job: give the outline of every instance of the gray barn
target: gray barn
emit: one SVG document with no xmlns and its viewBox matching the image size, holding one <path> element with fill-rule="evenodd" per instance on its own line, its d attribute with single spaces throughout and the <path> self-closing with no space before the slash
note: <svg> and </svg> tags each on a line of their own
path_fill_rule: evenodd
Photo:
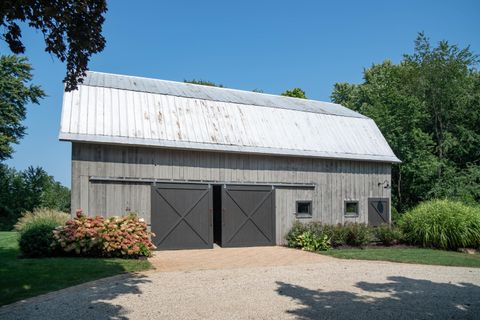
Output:
<svg viewBox="0 0 480 320">
<path fill-rule="evenodd" d="M 337 104 L 228 89 L 128 76 L 89 72 L 83 84 L 76 91 L 64 93 L 60 139 L 72 142 L 72 210 L 79 208 L 92 215 L 120 215 L 130 211 L 136 212 L 145 219 L 157 236 L 154 240 L 159 249 L 211 248 L 215 242 L 223 247 L 283 244 L 285 236 L 294 221 L 320 221 L 328 224 L 358 222 L 376 225 L 390 221 L 390 198 L 391 164 L 399 161 L 372 120 Z"/>
</svg>

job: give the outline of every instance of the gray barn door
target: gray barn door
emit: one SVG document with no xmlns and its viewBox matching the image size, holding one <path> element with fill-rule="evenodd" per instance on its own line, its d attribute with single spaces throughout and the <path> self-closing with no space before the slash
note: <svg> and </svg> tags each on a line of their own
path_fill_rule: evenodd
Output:
<svg viewBox="0 0 480 320">
<path fill-rule="evenodd" d="M 269 245 L 275 245 L 275 211 L 274 190 L 272 187 L 256 186 L 239 186 L 227 185 L 222 188 L 222 247 L 258 246 Z"/>
<path fill-rule="evenodd" d="M 188 249 L 209 248 L 213 248 L 212 222 L 210 208 L 211 208 L 212 196 L 211 187 L 206 184 L 161 184 L 152 187 L 151 228 L 156 235 L 153 240 L 158 249 Z"/>
<path fill-rule="evenodd" d="M 372 226 L 378 226 L 382 224 L 388 224 L 390 221 L 390 213 L 389 198 L 368 198 L 368 224 Z"/>
</svg>

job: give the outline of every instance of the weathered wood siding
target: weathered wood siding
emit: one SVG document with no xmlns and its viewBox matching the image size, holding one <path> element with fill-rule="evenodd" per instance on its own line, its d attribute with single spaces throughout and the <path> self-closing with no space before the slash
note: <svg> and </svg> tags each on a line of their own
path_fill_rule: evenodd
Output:
<svg viewBox="0 0 480 320">
<path fill-rule="evenodd" d="M 138 212 L 149 224 L 150 220 L 150 185 L 142 183 L 108 182 L 92 182 L 89 177 L 120 177 L 152 179 L 199 180 L 226 182 L 287 183 L 315 183 L 315 190 L 291 189 L 280 188 L 276 190 L 276 229 L 277 243 L 283 243 L 285 235 L 295 219 L 295 201 L 300 200 L 312 200 L 313 219 L 325 223 L 343 223 L 348 221 L 367 223 L 367 201 L 369 197 L 390 197 L 390 189 L 383 187 L 383 181 L 391 183 L 390 164 L 386 163 L 268 156 L 226 153 L 200 152 L 141 147 L 131 147 L 95 144 L 73 143 L 72 150 L 72 213 L 76 208 L 81 208 L 90 214 L 109 215 L 118 215 L 130 211 Z M 359 218 L 346 218 L 343 213 L 345 200 L 359 200 Z"/>
</svg>

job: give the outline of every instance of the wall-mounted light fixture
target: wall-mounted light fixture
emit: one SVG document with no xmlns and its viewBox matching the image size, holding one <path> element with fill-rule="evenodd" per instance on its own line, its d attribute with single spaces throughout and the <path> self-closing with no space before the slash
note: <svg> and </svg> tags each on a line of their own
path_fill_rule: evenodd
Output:
<svg viewBox="0 0 480 320">
<path fill-rule="evenodd" d="M 379 188 L 380 186 L 384 186 L 382 187 L 386 189 L 392 188 L 391 187 L 389 183 L 388 180 L 383 181 L 385 182 L 379 182 L 378 184 Z"/>
</svg>

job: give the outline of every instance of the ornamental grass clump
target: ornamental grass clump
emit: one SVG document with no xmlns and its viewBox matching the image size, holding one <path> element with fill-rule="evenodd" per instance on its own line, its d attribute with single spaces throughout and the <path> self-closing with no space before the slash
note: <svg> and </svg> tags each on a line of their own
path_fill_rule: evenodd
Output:
<svg viewBox="0 0 480 320">
<path fill-rule="evenodd" d="M 431 200 L 421 204 L 404 214 L 400 222 L 400 226 L 404 233 L 406 242 L 425 247 L 431 247 L 454 250 L 467 247 L 476 248 L 480 247 L 480 207 L 469 206 L 459 202 L 448 200 Z"/>
<path fill-rule="evenodd" d="M 47 225 L 52 226 L 52 229 L 56 227 L 64 225 L 66 221 L 70 218 L 69 214 L 57 210 L 45 208 L 35 208 L 34 210 L 23 213 L 14 226 L 15 231 L 22 233 L 31 227 L 34 227 L 38 225 Z"/>
<path fill-rule="evenodd" d="M 19 246 L 22 257 L 33 258 L 47 257 L 57 254 L 56 250 L 51 246 L 53 239 L 53 232 L 55 228 L 64 224 L 69 219 L 69 215 L 60 211 L 49 209 L 39 208 L 32 211 L 24 213 L 14 226 L 15 230 L 19 233 Z"/>
<path fill-rule="evenodd" d="M 86 256 L 120 257 L 125 258 L 137 258 L 143 256 L 151 256 L 151 252 L 155 247 L 150 239 L 154 234 L 148 231 L 146 223 L 136 215 L 132 213 L 125 216 L 105 218 L 100 216 L 90 217 L 84 215 L 79 210 L 75 219 L 67 221 L 66 225 L 58 228 L 54 231 L 54 246 L 60 247 L 65 252 L 71 254 Z"/>
</svg>

